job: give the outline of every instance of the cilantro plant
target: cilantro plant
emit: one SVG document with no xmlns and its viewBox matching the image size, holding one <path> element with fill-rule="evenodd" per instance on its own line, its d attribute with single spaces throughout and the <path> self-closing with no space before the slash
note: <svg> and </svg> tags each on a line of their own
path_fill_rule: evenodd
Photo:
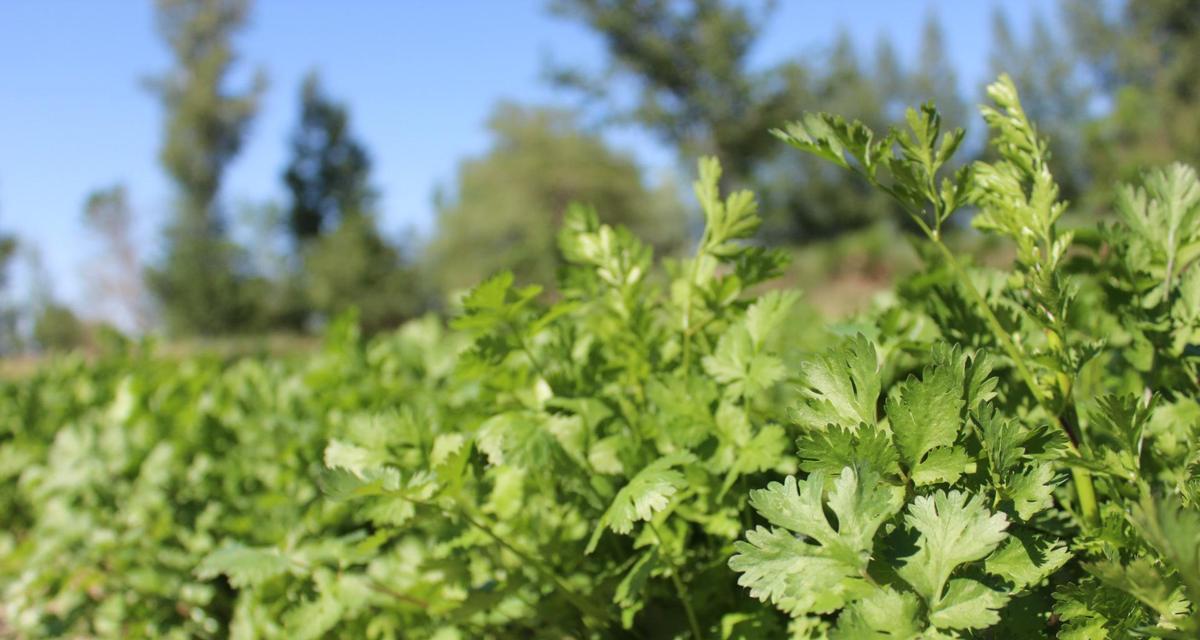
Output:
<svg viewBox="0 0 1200 640">
<path fill-rule="evenodd" d="M 657 273 L 648 247 L 624 230 L 603 225 L 589 208 L 575 207 L 568 212 L 559 241 L 565 263 L 558 301 L 549 307 L 538 303 L 538 287 L 515 287 L 509 274 L 498 275 L 467 294 L 453 326 L 472 336 L 472 346 L 460 356 L 459 373 L 472 390 L 475 417 L 429 433 L 427 448 L 415 466 L 364 441 L 333 441 L 324 454 L 336 492 L 370 508 L 398 500 L 410 505 L 438 545 L 451 545 L 471 559 L 459 590 L 435 601 L 439 615 L 429 615 L 427 624 L 466 630 L 477 624 L 499 635 L 523 633 L 520 629 L 572 636 L 621 634 L 708 637 L 714 628 L 777 624 L 775 616 L 738 598 L 734 577 L 724 566 L 747 511 L 745 490 L 733 490 L 770 470 L 791 468 L 784 411 L 777 410 L 767 394 L 788 377 L 775 333 L 792 312 L 797 296 L 779 291 L 748 300 L 744 292 L 775 275 L 783 264 L 781 254 L 744 245 L 760 222 L 750 193 L 719 194 L 719 164 L 703 160 L 695 190 L 705 214 L 706 229 L 694 255 Z M 490 577 L 484 591 L 471 575 Z"/>
<path fill-rule="evenodd" d="M 795 421 L 802 429 L 797 446 L 802 473 L 751 492 L 751 505 L 766 522 L 746 532 L 729 564 L 754 597 L 770 602 L 791 617 L 791 631 L 799 637 L 902 638 L 998 636 L 1080 638 L 1146 636 L 1190 638 L 1199 632 L 1200 516 L 1195 499 L 1197 408 L 1195 281 L 1200 188 L 1193 170 L 1180 166 L 1148 174 L 1145 187 L 1124 187 L 1117 200 L 1120 222 L 1089 234 L 1095 241 L 1076 244 L 1076 232 L 1060 227 L 1068 204 L 1059 200 L 1044 142 L 1024 114 L 1012 82 L 1004 76 L 987 90 L 994 104 L 983 108 L 995 157 L 942 174 L 964 134 L 940 131 L 940 118 L 932 104 L 908 112 L 908 129 L 878 133 L 833 115 L 812 113 L 776 134 L 794 146 L 855 172 L 900 202 L 926 238 L 928 271 L 899 286 L 900 304 L 862 320 L 881 348 L 860 334 L 803 365 Z M 943 236 L 956 210 L 974 207 L 974 228 L 1012 241 L 1016 253 L 1011 270 L 975 268 L 952 253 Z"/>
<path fill-rule="evenodd" d="M 829 114 L 810 114 L 776 132 L 784 141 L 851 171 L 901 203 L 926 266 L 867 313 L 821 329 L 795 293 L 768 286 L 786 265 L 783 254 L 752 244 L 760 220 L 750 192 L 721 193 L 718 161 L 701 159 L 695 189 L 705 228 L 691 256 L 657 262 L 647 244 L 583 206 L 569 208 L 558 239 L 563 263 L 555 295 L 501 273 L 465 294 L 448 324 L 430 317 L 368 342 L 349 318 L 332 326 L 320 351 L 286 358 L 166 358 L 137 348 L 92 362 L 65 358 L 0 390 L 0 637 L 263 638 L 1054 638 L 1196 637 L 1200 632 L 1200 403 L 1200 180 L 1188 166 L 1156 169 L 1116 194 L 1112 221 L 1074 227 L 1049 168 L 1047 149 L 1007 78 L 999 79 L 984 110 L 993 149 L 987 159 L 950 170 L 964 133 L 945 131 L 932 104 L 910 111 L 905 128 L 879 132 Z M 945 238 L 969 219 L 974 228 L 1011 248 L 1011 264 L 993 268 L 956 253 Z"/>
</svg>

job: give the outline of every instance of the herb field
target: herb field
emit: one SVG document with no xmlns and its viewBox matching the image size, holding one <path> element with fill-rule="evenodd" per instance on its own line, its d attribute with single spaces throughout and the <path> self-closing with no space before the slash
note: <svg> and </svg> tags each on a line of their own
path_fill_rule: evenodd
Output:
<svg viewBox="0 0 1200 640">
<path fill-rule="evenodd" d="M 502 273 L 472 289 L 453 318 L 415 321 L 396 333 L 364 341 L 350 318 L 331 327 L 319 352 L 288 358 L 164 360 L 135 351 L 91 362 L 65 358 L 0 389 L 0 637 L 239 638 L 1057 638 L 1196 637 L 1200 632 L 1200 377 L 1200 181 L 1190 167 L 1149 168 L 1142 183 L 1118 189 L 1111 221 L 1068 226 L 1045 149 L 1006 77 L 989 88 L 990 161 L 953 165 L 962 131 L 943 132 L 933 106 L 910 110 L 905 128 L 878 133 L 831 115 L 811 113 L 775 133 L 785 142 L 857 174 L 901 203 L 925 265 L 868 313 L 825 327 L 799 305 L 800 295 L 768 286 L 784 267 L 784 253 L 749 244 L 760 223 L 750 192 L 723 193 L 717 160 L 701 159 L 695 191 L 706 227 L 691 258 L 656 262 L 646 244 L 579 205 L 568 210 L 558 241 L 564 265 L 555 297 Z M 1009 242 L 1016 258 L 1003 269 L 982 267 L 946 247 L 945 230 L 968 225 Z"/>
</svg>

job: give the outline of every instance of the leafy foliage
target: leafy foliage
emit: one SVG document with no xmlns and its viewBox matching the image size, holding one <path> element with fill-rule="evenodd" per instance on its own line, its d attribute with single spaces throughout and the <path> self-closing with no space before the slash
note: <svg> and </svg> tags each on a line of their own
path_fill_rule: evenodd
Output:
<svg viewBox="0 0 1200 640">
<path fill-rule="evenodd" d="M 924 269 L 873 310 L 820 334 L 818 344 L 796 344 L 788 329 L 807 321 L 795 293 L 761 288 L 785 263 L 780 254 L 746 243 L 761 223 L 753 194 L 722 191 L 719 163 L 702 159 L 695 188 L 706 228 L 692 255 L 656 268 L 651 247 L 582 206 L 569 208 L 557 240 L 564 265 L 553 301 L 504 271 L 462 297 L 448 329 L 431 317 L 365 342 L 351 319 L 334 323 L 320 352 L 292 359 L 164 359 L 133 349 L 93 363 L 67 358 L 23 381 L 0 383 L 3 626 L 23 638 L 62 635 L 141 637 L 531 637 L 1058 638 L 1193 637 L 1200 631 L 1200 464 L 1195 260 L 1190 257 L 1199 222 L 1195 173 L 1176 167 L 1123 194 L 1123 218 L 1099 231 L 1062 229 L 1065 210 L 1041 140 L 1007 78 L 990 88 L 994 160 L 954 167 L 961 131 L 945 132 L 932 104 L 909 112 L 906 129 L 883 132 L 826 114 L 808 114 L 778 135 L 806 152 L 858 174 L 897 202 L 923 234 Z M 986 269 L 959 259 L 943 241 L 956 212 L 976 206 L 975 227 L 1015 246 L 1013 265 Z"/>
<path fill-rule="evenodd" d="M 778 134 L 793 145 L 861 175 L 900 202 L 927 236 L 929 269 L 919 286 L 901 284 L 901 304 L 855 322 L 879 337 L 880 352 L 860 335 L 808 362 L 802 371 L 802 402 L 793 413 L 802 429 L 797 446 L 806 479 L 807 510 L 853 530 L 865 514 L 845 511 L 847 478 L 872 477 L 874 491 L 891 490 L 898 503 L 878 495 L 869 503 L 887 514 L 862 545 L 869 563 L 839 565 L 841 573 L 799 569 L 815 547 L 829 548 L 829 532 L 780 521 L 780 508 L 759 498 L 750 503 L 766 519 L 791 531 L 752 529 L 730 564 L 751 592 L 791 614 L 803 637 L 956 637 L 984 627 L 1025 637 L 1187 637 L 1198 630 L 1193 579 L 1199 513 L 1188 485 L 1193 469 L 1196 383 L 1191 316 L 1180 313 L 1193 260 L 1180 257 L 1196 229 L 1195 173 L 1182 165 L 1148 175 L 1144 188 L 1126 187 L 1117 201 L 1123 222 L 1102 232 L 1106 244 L 1075 245 L 1075 232 L 1058 227 L 1066 208 L 1049 167 L 1046 145 L 1026 116 L 1012 82 L 1004 76 L 987 90 L 995 105 L 983 108 L 997 158 L 938 178 L 962 133 L 939 135 L 939 117 L 930 104 L 908 114 L 908 130 L 878 134 L 863 124 L 813 113 Z M 1017 250 L 1013 269 L 1000 277 L 959 262 L 942 240 L 942 230 L 957 208 L 977 205 L 976 228 L 1010 240 Z M 1140 365 L 1132 376 L 1115 373 L 1122 364 L 1150 360 L 1162 369 Z M 888 371 L 920 370 L 920 375 L 888 382 Z M 915 337 L 911 330 L 929 322 L 937 329 L 928 337 Z M 825 497 L 821 489 L 841 466 L 837 488 Z M 817 587 L 787 582 L 826 579 Z"/>
</svg>

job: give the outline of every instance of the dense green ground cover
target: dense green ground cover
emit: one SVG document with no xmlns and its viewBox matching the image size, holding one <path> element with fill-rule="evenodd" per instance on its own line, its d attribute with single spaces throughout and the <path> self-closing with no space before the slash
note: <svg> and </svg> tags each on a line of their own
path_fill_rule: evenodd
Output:
<svg viewBox="0 0 1200 640">
<path fill-rule="evenodd" d="M 1067 231 L 1043 144 L 1023 115 L 1010 82 L 991 87 L 994 161 L 944 172 L 962 132 L 941 133 L 932 107 L 910 112 L 907 130 L 879 134 L 832 116 L 811 114 L 778 134 L 792 145 L 859 173 L 910 211 L 924 267 L 868 313 L 824 327 L 786 289 L 754 294 L 784 269 L 784 255 L 747 245 L 759 222 L 750 193 L 719 194 L 720 168 L 702 160 L 696 190 L 707 226 L 692 258 L 656 265 L 647 246 L 580 207 L 569 211 L 558 242 L 566 265 L 552 303 L 502 273 L 471 291 L 448 326 L 430 318 L 366 342 L 349 319 L 334 326 L 316 353 L 287 358 L 155 358 L 134 350 L 90 363 L 67 358 L 0 387 L 0 634 L 18 637 L 522 637 L 869 638 L 1194 636 L 1200 629 L 1200 543 L 1197 346 L 1200 329 L 1200 182 L 1182 165 L 1155 172 L 1117 197 L 1117 223 Z M 1000 270 L 971 264 L 945 246 L 943 229 L 964 206 L 978 209 L 975 227 L 1014 246 L 1013 264 Z"/>
</svg>

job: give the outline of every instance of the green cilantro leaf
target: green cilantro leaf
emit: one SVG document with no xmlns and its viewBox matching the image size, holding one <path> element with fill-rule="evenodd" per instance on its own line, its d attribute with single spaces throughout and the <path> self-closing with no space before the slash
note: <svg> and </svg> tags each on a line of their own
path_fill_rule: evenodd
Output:
<svg viewBox="0 0 1200 640">
<path fill-rule="evenodd" d="M 705 371 L 725 387 L 725 393 L 731 397 L 754 396 L 768 389 L 783 378 L 786 373 L 782 362 L 776 357 L 758 350 L 747 327 L 740 324 L 731 328 L 721 337 L 713 354 L 705 357 L 702 361 Z"/>
<path fill-rule="evenodd" d="M 900 386 L 897 393 L 888 397 L 885 408 L 902 462 L 910 469 L 915 469 L 927 453 L 936 448 L 952 446 L 956 440 L 963 423 L 961 416 L 963 405 L 964 372 L 960 366 L 943 365 L 925 369 L 922 379 L 911 378 Z M 944 465 L 950 461 L 950 456 L 939 460 L 937 464 Z M 963 457 L 955 456 L 956 460 Z"/>
<path fill-rule="evenodd" d="M 730 561 L 730 567 L 741 574 L 738 583 L 749 588 L 752 596 L 769 601 L 794 614 L 831 612 L 870 592 L 873 587 L 862 577 L 871 558 L 874 536 L 879 527 L 898 512 L 902 505 L 903 493 L 901 489 L 883 483 L 872 473 L 848 468 L 837 478 L 826 496 L 825 475 L 819 472 L 802 481 L 790 475 L 785 481 L 751 493 L 751 505 L 775 527 L 769 530 L 761 527 L 747 532 L 747 541 L 735 543 L 736 554 Z M 837 519 L 832 523 L 825 508 Z"/>
<path fill-rule="evenodd" d="M 684 486 L 685 476 L 674 468 L 692 461 L 695 457 L 688 453 L 678 453 L 663 457 L 648 465 L 640 471 L 618 492 L 607 510 L 600 519 L 589 542 L 586 552 L 590 554 L 595 548 L 604 530 L 609 527 L 617 534 L 629 534 L 637 521 L 649 521 L 654 514 L 666 508 L 671 498 Z"/>
<path fill-rule="evenodd" d="M 289 560 L 276 548 L 249 547 L 234 543 L 228 543 L 205 556 L 195 571 L 197 577 L 208 580 L 220 574 L 227 575 L 230 585 L 236 588 L 253 587 L 288 572 L 291 566 Z"/>
<path fill-rule="evenodd" d="M 944 492 L 940 490 L 931 496 L 918 496 L 909 507 L 905 520 L 908 526 L 920 533 L 917 553 L 907 559 L 897 573 L 917 591 L 935 611 L 945 596 L 944 588 L 952 573 L 962 565 L 983 559 L 1005 540 L 1008 521 L 1003 513 L 990 514 L 979 496 L 970 497 L 959 491 Z"/>
<path fill-rule="evenodd" d="M 801 461 L 800 468 L 809 473 L 821 471 L 829 475 L 840 473 L 842 468 L 863 466 L 876 470 L 885 475 L 895 475 L 899 473 L 898 457 L 894 446 L 884 430 L 873 424 L 866 424 L 855 430 L 839 427 L 805 431 L 798 437 L 797 450 Z"/>
<path fill-rule="evenodd" d="M 1011 583 L 1019 590 L 1036 584 L 1047 578 L 1070 560 L 1072 555 L 1063 542 L 1043 535 L 1019 531 L 1013 531 L 1001 546 L 987 558 L 985 565 L 986 571 Z"/>
<path fill-rule="evenodd" d="M 807 429 L 822 429 L 829 425 L 839 426 L 853 430 L 861 424 L 876 424 L 876 404 L 880 393 L 879 364 L 874 346 L 860 334 L 854 338 L 849 339 L 804 363 L 800 369 L 802 404 L 793 409 L 794 420 Z"/>
</svg>

